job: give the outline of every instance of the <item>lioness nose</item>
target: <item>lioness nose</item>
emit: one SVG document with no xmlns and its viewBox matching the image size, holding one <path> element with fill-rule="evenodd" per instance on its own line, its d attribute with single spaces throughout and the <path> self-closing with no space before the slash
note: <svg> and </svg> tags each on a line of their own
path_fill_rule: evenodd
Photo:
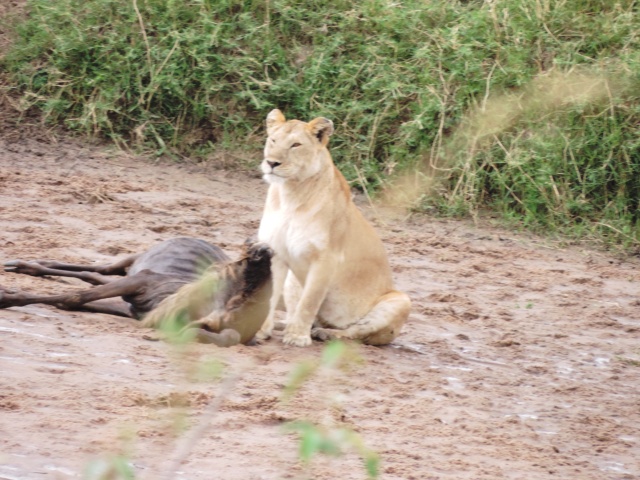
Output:
<svg viewBox="0 0 640 480">
<path fill-rule="evenodd" d="M 279 162 L 267 161 L 267 164 L 273 169 L 278 166 L 282 164 Z"/>
</svg>

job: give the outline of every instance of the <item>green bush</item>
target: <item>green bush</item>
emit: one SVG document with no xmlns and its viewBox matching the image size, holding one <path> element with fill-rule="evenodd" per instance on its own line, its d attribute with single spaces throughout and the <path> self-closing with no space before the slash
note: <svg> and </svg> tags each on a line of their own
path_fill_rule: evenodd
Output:
<svg viewBox="0 0 640 480">
<path fill-rule="evenodd" d="M 41 108 L 48 120 L 77 130 L 131 144 L 154 144 L 158 150 L 205 156 L 212 148 L 259 148 L 263 119 L 270 109 L 280 107 L 288 117 L 306 119 L 319 115 L 331 117 L 337 126 L 332 152 L 347 177 L 376 188 L 392 173 L 415 168 L 427 176 L 439 171 L 436 195 L 423 196 L 424 203 L 444 212 L 472 213 L 487 205 L 535 226 L 598 229 L 631 242 L 637 242 L 640 111 L 640 13 L 634 0 L 494 0 L 490 2 L 429 0 L 300 1 L 179 0 L 29 0 L 29 19 L 16 26 L 16 42 L 0 66 L 10 74 L 27 107 Z M 535 88 L 537 79 L 558 78 L 579 68 L 590 78 L 604 79 L 592 94 L 540 108 L 530 99 L 524 108 L 510 110 L 514 118 L 489 133 L 482 130 L 481 141 L 468 140 L 477 132 L 467 124 L 474 121 L 493 122 L 486 114 L 487 106 L 523 95 L 545 98 L 545 88 Z"/>
</svg>

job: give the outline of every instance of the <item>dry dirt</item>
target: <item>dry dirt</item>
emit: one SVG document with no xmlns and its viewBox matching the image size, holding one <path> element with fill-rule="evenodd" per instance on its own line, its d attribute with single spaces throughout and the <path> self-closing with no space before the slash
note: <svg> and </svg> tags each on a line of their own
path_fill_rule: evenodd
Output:
<svg viewBox="0 0 640 480">
<path fill-rule="evenodd" d="M 595 251 L 556 248 L 534 238 L 463 223 L 421 218 L 380 221 L 366 208 L 386 244 L 398 286 L 413 298 L 413 310 L 408 324 L 394 344 L 383 348 L 353 346 L 361 360 L 346 370 L 329 370 L 311 379 L 287 402 L 281 401 L 282 390 L 295 366 L 306 360 L 317 363 L 325 347 L 319 342 L 308 348 L 283 347 L 279 336 L 260 346 L 219 349 L 209 345 L 189 345 L 186 349 L 147 340 L 136 322 L 100 314 L 66 312 L 39 305 L 0 310 L 0 479 L 83 479 L 83 471 L 98 459 L 127 458 L 140 479 L 159 479 L 165 474 L 181 428 L 201 424 L 200 416 L 214 399 L 224 401 L 174 479 L 366 479 L 359 454 L 349 450 L 343 457 L 316 456 L 306 468 L 298 459 L 298 435 L 282 430 L 286 422 L 303 418 L 330 427 L 348 426 L 359 433 L 368 447 L 380 454 L 382 479 L 640 479 L 640 275 L 635 260 L 623 261 Z M 266 187 L 258 177 L 195 166 L 170 166 L 68 142 L 0 141 L 0 260 L 50 258 L 73 262 L 107 262 L 174 236 L 194 236 L 218 243 L 233 257 L 258 224 Z M 3 288 L 55 293 L 83 287 L 81 282 L 1 273 L 0 284 Z M 194 371 L 215 361 L 223 362 L 223 375 L 237 375 L 227 393 L 219 381 L 196 381 Z"/>
</svg>

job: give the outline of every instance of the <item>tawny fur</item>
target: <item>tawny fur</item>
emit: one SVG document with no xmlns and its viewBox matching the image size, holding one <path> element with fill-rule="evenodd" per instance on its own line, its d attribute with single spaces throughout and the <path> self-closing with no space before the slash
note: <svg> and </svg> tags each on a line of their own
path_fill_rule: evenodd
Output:
<svg viewBox="0 0 640 480">
<path fill-rule="evenodd" d="M 394 289 L 388 260 L 383 244 L 371 225 L 367 222 L 353 202 L 347 182 L 335 165 L 327 148 L 329 137 L 333 132 L 333 123 L 324 117 L 317 118 L 308 123 L 295 120 L 287 121 L 280 110 L 273 110 L 267 117 L 267 138 L 261 167 L 266 181 L 270 184 L 258 235 L 259 240 L 270 245 L 275 254 L 272 260 L 273 293 L 268 317 L 258 335 L 260 339 L 269 337 L 274 327 L 274 314 L 283 296 L 288 318 L 283 339 L 286 344 L 305 346 L 311 344 L 311 334 L 320 339 L 337 338 L 357 339 L 369 344 L 378 345 L 389 343 L 398 335 L 409 314 L 411 301 L 407 295 Z"/>
</svg>

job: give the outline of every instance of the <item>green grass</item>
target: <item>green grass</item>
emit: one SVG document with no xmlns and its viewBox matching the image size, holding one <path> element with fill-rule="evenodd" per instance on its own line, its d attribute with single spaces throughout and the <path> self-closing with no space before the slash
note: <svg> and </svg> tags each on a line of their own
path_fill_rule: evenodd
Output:
<svg viewBox="0 0 640 480">
<path fill-rule="evenodd" d="M 39 109 L 48 122 L 131 146 L 205 157 L 214 149 L 244 150 L 248 157 L 261 149 L 263 119 L 271 108 L 281 108 L 289 118 L 309 119 L 320 114 L 332 118 L 338 129 L 331 143 L 333 156 L 347 177 L 361 187 L 376 189 L 399 171 L 419 172 L 427 180 L 408 200 L 418 208 L 431 208 L 443 214 L 467 215 L 487 207 L 528 228 L 597 237 L 629 247 L 639 243 L 640 159 L 640 6 L 633 0 L 496 0 L 492 2 L 427 0 L 304 1 L 168 0 L 29 0 L 29 18 L 16 26 L 16 42 L 0 66 L 11 79 L 10 89 L 22 96 L 24 109 Z"/>
</svg>

